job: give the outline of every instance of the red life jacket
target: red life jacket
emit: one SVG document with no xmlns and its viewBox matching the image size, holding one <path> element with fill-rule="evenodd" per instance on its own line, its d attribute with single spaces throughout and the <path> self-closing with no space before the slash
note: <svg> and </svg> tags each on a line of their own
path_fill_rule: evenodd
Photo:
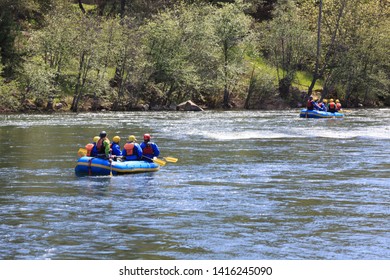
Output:
<svg viewBox="0 0 390 280">
<path fill-rule="evenodd" d="M 341 103 L 336 103 L 337 110 L 340 110 L 342 106 Z"/>
<path fill-rule="evenodd" d="M 91 152 L 94 146 L 94 144 L 90 143 L 85 146 L 85 147 L 87 151 L 87 156 L 90 156 L 91 154 Z"/>
<path fill-rule="evenodd" d="M 337 112 L 336 105 L 334 102 L 330 102 L 329 105 L 329 112 L 333 112 L 331 113 Z"/>
<path fill-rule="evenodd" d="M 307 109 L 309 110 L 313 110 L 314 108 L 314 106 L 311 100 L 308 100 L 307 105 Z"/>
<path fill-rule="evenodd" d="M 143 154 L 154 154 L 154 152 L 152 146 L 150 144 L 146 144 L 146 145 L 143 149 Z"/>
<path fill-rule="evenodd" d="M 134 143 L 126 143 L 124 146 L 125 151 L 126 149 L 126 155 L 129 156 L 133 155 L 134 151 L 134 145 L 135 147 Z"/>
</svg>

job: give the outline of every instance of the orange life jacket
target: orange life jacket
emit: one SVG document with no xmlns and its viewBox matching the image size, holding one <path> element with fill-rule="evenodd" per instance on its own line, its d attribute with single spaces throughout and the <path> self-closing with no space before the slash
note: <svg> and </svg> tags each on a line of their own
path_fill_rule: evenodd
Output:
<svg viewBox="0 0 390 280">
<path fill-rule="evenodd" d="M 94 146 L 94 144 L 90 143 L 85 146 L 85 147 L 87 151 L 87 156 L 90 156 L 91 154 L 91 152 Z"/>
<path fill-rule="evenodd" d="M 134 143 L 126 143 L 124 146 L 125 151 L 126 149 L 126 155 L 129 156 L 133 155 L 134 153 L 134 145 L 135 147 Z"/>
</svg>

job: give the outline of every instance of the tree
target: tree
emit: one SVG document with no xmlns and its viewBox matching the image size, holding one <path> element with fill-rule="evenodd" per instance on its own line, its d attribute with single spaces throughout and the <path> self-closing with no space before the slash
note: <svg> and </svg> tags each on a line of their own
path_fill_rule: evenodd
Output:
<svg viewBox="0 0 390 280">
<path fill-rule="evenodd" d="M 164 96 L 167 106 L 171 103 L 173 94 L 192 84 L 197 80 L 195 67 L 191 58 L 192 50 L 192 44 L 197 34 L 192 31 L 197 30 L 193 23 L 194 17 L 191 16 L 187 6 L 180 5 L 171 10 L 165 11 L 147 22 L 143 29 L 145 47 L 145 54 L 148 64 L 145 69 L 149 77 L 149 81 L 153 81 L 159 88 Z"/>
<path fill-rule="evenodd" d="M 330 0 L 326 1 L 319 1 L 317 25 L 317 53 L 315 66 L 313 72 L 313 79 L 308 91 L 309 95 L 318 79 L 324 79 L 324 88 L 321 96 L 343 97 L 346 105 L 361 103 L 371 103 L 378 98 L 374 92 L 380 93 L 384 100 L 388 94 L 389 90 L 385 78 L 388 72 L 389 57 L 386 53 L 389 48 L 389 34 L 389 16 L 389 5 L 380 0 L 369 1 L 353 0 L 349 1 L 343 0 Z"/>
<path fill-rule="evenodd" d="M 305 25 L 296 5 L 293 1 L 280 1 L 276 6 L 273 14 L 273 18 L 264 29 L 266 33 L 263 39 L 263 44 L 270 55 L 269 56 L 271 61 L 275 66 L 277 70 L 279 89 L 281 96 L 285 99 L 288 97 L 290 88 L 295 77 L 296 72 L 305 64 L 313 48 L 312 34 Z"/>
<path fill-rule="evenodd" d="M 315 67 L 313 73 L 313 78 L 308 90 L 308 95 L 311 95 L 313 89 L 318 79 L 323 78 L 325 72 L 329 67 L 332 60 L 337 54 L 337 50 L 336 46 L 340 31 L 341 25 L 342 20 L 344 16 L 344 12 L 347 4 L 347 0 L 340 0 L 339 4 L 336 0 L 334 0 L 335 2 L 330 1 L 329 6 L 327 10 L 326 16 L 327 27 L 326 29 L 328 41 L 326 45 L 322 44 L 322 40 L 323 32 L 321 27 L 323 19 L 323 4 L 322 0 L 319 0 L 318 7 L 318 20 L 317 45 L 316 60 Z M 324 50 L 323 51 L 322 46 L 325 46 Z"/>
<path fill-rule="evenodd" d="M 223 106 L 227 109 L 230 105 L 230 90 L 237 80 L 244 68 L 242 68 L 244 59 L 245 40 L 249 37 L 249 33 L 251 21 L 249 17 L 245 15 L 244 10 L 245 7 L 242 3 L 242 1 L 237 1 L 232 4 L 225 4 L 220 8 L 215 10 L 213 15 L 215 43 L 216 43 L 220 51 L 220 56 L 222 68 L 221 72 L 223 83 Z"/>
</svg>

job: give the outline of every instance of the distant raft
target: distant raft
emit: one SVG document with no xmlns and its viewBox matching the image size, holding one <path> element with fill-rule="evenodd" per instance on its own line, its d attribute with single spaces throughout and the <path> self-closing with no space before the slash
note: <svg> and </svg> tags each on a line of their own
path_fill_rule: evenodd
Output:
<svg viewBox="0 0 390 280">
<path fill-rule="evenodd" d="M 148 172 L 153 172 L 159 170 L 159 165 L 155 163 L 141 160 L 131 161 L 112 161 L 111 165 L 110 162 L 106 159 L 97 158 L 93 157 L 84 156 L 78 159 L 75 169 L 76 176 L 91 175 L 89 176 L 106 175 L 110 175 L 111 172 L 113 176 L 114 175 Z"/>
<path fill-rule="evenodd" d="M 337 112 L 334 113 L 322 111 L 312 110 L 302 109 L 300 113 L 300 117 L 305 118 L 343 118 L 345 114 Z"/>
</svg>

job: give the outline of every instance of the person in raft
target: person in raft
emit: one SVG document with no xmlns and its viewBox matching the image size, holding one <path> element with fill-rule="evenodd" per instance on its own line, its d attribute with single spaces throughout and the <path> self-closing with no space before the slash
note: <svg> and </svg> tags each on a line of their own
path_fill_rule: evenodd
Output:
<svg viewBox="0 0 390 280">
<path fill-rule="evenodd" d="M 111 154 L 115 161 L 116 159 L 117 161 L 117 157 L 122 157 L 122 151 L 121 153 L 120 143 L 119 145 L 121 138 L 118 136 L 114 136 L 113 138 L 113 142 L 111 144 Z"/>
<path fill-rule="evenodd" d="M 323 99 L 323 101 L 318 103 L 319 108 L 320 106 L 320 111 L 322 111 L 326 112 L 327 110 L 327 106 L 326 104 L 327 100 L 325 99 Z"/>
<path fill-rule="evenodd" d="M 320 108 L 317 103 L 313 100 L 313 96 L 310 96 L 307 102 L 307 110 L 320 110 Z"/>
<path fill-rule="evenodd" d="M 338 99 L 335 101 L 337 110 L 338 111 L 342 110 L 342 106 L 339 100 Z"/>
<path fill-rule="evenodd" d="M 142 157 L 146 159 L 148 161 L 152 161 L 153 157 L 158 157 L 160 153 L 159 149 L 156 143 L 150 142 L 151 138 L 150 134 L 144 134 L 143 139 L 144 137 L 144 142 L 141 143 L 140 146 L 142 150 L 143 155 Z"/>
<path fill-rule="evenodd" d="M 338 111 L 337 108 L 336 104 L 333 99 L 330 99 L 330 101 L 328 105 L 328 112 L 334 113 Z"/>
<path fill-rule="evenodd" d="M 90 157 L 94 157 L 97 156 L 97 149 L 96 145 L 98 140 L 100 139 L 99 136 L 95 136 L 93 139 L 93 142 L 86 145 L 85 147 L 87 151 L 87 153 L 86 155 Z"/>
<path fill-rule="evenodd" d="M 130 135 L 128 138 L 128 141 L 125 143 L 124 148 L 122 151 L 122 153 L 123 159 L 128 161 L 133 160 L 138 160 L 142 159 L 142 150 L 139 144 L 135 142 L 138 141 L 134 135 Z"/>
<path fill-rule="evenodd" d="M 97 157 L 101 158 L 110 159 L 110 141 L 107 137 L 107 133 L 105 131 L 101 131 L 99 136 L 99 140 L 98 140 L 96 145 L 97 151 L 98 152 Z"/>
</svg>

